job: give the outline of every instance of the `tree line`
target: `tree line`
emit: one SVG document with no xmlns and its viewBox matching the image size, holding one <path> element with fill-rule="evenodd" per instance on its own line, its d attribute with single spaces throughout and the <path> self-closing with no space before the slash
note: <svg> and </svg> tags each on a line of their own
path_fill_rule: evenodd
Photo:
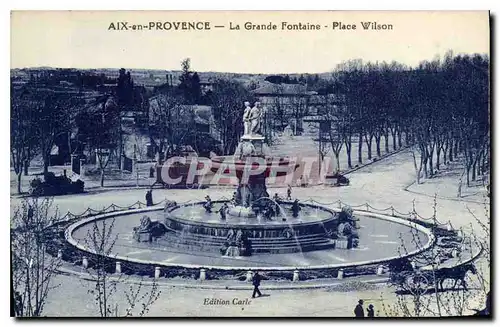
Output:
<svg viewBox="0 0 500 327">
<path fill-rule="evenodd" d="M 353 166 L 351 150 L 354 142 L 358 143 L 358 163 L 363 163 L 362 152 L 366 145 L 368 160 L 372 159 L 372 144 L 375 143 L 377 157 L 381 156 L 383 151 L 390 152 L 389 141 L 391 137 L 393 151 L 405 145 L 411 146 L 415 164 L 417 183 L 422 176 L 430 179 L 442 165 L 458 159 L 464 160 L 467 185 L 479 175 L 484 174 L 489 168 L 490 125 L 489 108 L 489 57 L 478 55 L 461 55 L 455 56 L 450 52 L 441 59 L 421 62 L 417 67 L 411 68 L 395 62 L 389 63 L 364 63 L 360 60 L 353 60 L 342 64 L 333 72 L 331 86 L 333 94 L 322 95 L 324 104 L 320 113 L 323 123 L 321 142 L 328 142 L 337 159 L 341 149 L 345 148 L 349 168 Z M 381 149 L 381 139 L 385 139 L 385 149 Z"/>
</svg>

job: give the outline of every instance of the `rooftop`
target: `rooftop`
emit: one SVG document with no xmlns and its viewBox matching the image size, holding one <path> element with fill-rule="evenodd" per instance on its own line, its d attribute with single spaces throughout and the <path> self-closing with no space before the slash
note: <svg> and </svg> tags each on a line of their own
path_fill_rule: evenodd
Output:
<svg viewBox="0 0 500 327">
<path fill-rule="evenodd" d="M 267 82 L 263 82 L 266 84 L 256 89 L 252 92 L 257 95 L 273 95 L 296 96 L 294 95 L 304 96 L 316 94 L 316 92 L 307 91 L 306 86 L 301 84 L 275 84 Z"/>
</svg>

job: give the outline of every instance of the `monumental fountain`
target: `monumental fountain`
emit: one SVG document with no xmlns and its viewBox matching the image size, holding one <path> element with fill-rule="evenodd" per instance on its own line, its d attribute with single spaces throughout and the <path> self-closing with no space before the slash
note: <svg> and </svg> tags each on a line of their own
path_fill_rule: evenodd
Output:
<svg viewBox="0 0 500 327">
<path fill-rule="evenodd" d="M 113 248 L 112 259 L 137 265 L 169 268 L 172 274 L 190 274 L 191 269 L 208 268 L 223 274 L 251 269 L 281 271 L 301 269 L 321 272 L 330 271 L 327 275 L 336 274 L 336 270 L 346 267 L 356 267 L 418 254 L 434 245 L 434 237 L 429 230 L 407 219 L 364 211 L 354 211 L 346 206 L 319 205 L 312 199 L 286 201 L 270 198 L 266 183 L 269 179 L 290 176 L 299 166 L 287 157 L 273 157 L 265 143 L 265 138 L 261 135 L 262 111 L 258 102 L 253 108 L 246 102 L 243 116 L 244 132 L 233 156 L 212 157 L 211 169 L 218 174 L 228 174 L 238 181 L 231 199 L 212 200 L 208 191 L 204 200 L 181 203 L 169 201 L 160 207 L 135 208 L 93 216 L 74 222 L 66 229 L 65 238 L 75 249 L 92 254 L 85 241 L 95 222 L 113 219 L 113 233 L 117 238 Z M 419 245 L 412 242 L 416 238 L 420 240 Z M 401 253 L 402 245 L 406 253 Z"/>
<path fill-rule="evenodd" d="M 211 169 L 216 173 L 233 173 L 238 182 L 232 201 L 219 201 L 215 203 L 201 203 L 171 208 L 166 211 L 165 224 L 172 233 L 166 236 L 181 242 L 207 247 L 212 246 L 219 249 L 222 254 L 231 256 L 248 255 L 259 252 L 281 253 L 300 252 L 334 247 L 336 242 L 331 239 L 339 223 L 338 214 L 326 208 L 295 202 L 278 202 L 270 198 L 266 186 L 266 180 L 270 177 L 280 177 L 294 172 L 298 165 L 285 158 L 276 158 L 271 156 L 261 133 L 263 112 L 258 101 L 252 109 L 247 101 L 243 115 L 244 133 L 233 156 L 224 156 L 212 158 Z M 212 205 L 217 206 L 213 211 L 206 208 Z"/>
</svg>

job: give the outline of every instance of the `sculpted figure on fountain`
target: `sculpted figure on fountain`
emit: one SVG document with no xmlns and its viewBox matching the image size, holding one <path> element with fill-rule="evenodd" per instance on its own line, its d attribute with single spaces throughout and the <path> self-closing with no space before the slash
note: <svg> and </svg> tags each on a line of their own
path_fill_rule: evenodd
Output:
<svg viewBox="0 0 500 327">
<path fill-rule="evenodd" d="M 246 101 L 245 103 L 244 101 L 245 108 L 243 116 L 244 130 L 244 135 L 250 135 L 251 131 L 251 126 L 252 124 L 250 120 L 250 113 L 252 109 L 250 106 L 250 102 Z"/>
<path fill-rule="evenodd" d="M 251 123 L 251 135 L 260 135 L 261 125 L 262 111 L 260 107 L 260 102 L 256 102 L 254 106 L 251 110 L 249 119 Z"/>
<path fill-rule="evenodd" d="M 249 102 L 244 102 L 245 108 L 243 115 L 244 133 L 245 136 L 260 135 L 261 131 L 262 114 L 262 110 L 260 107 L 260 102 L 255 102 L 254 106 L 252 109 Z"/>
</svg>

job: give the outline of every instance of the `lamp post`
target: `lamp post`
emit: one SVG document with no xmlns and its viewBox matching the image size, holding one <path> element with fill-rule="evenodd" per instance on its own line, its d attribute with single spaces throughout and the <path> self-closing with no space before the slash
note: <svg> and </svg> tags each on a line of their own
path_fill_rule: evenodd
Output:
<svg viewBox="0 0 500 327">
<path fill-rule="evenodd" d="M 136 186 L 138 189 L 139 185 L 139 172 L 137 160 L 136 148 L 136 144 L 134 144 L 133 162 L 135 171 L 136 173 Z"/>
</svg>

